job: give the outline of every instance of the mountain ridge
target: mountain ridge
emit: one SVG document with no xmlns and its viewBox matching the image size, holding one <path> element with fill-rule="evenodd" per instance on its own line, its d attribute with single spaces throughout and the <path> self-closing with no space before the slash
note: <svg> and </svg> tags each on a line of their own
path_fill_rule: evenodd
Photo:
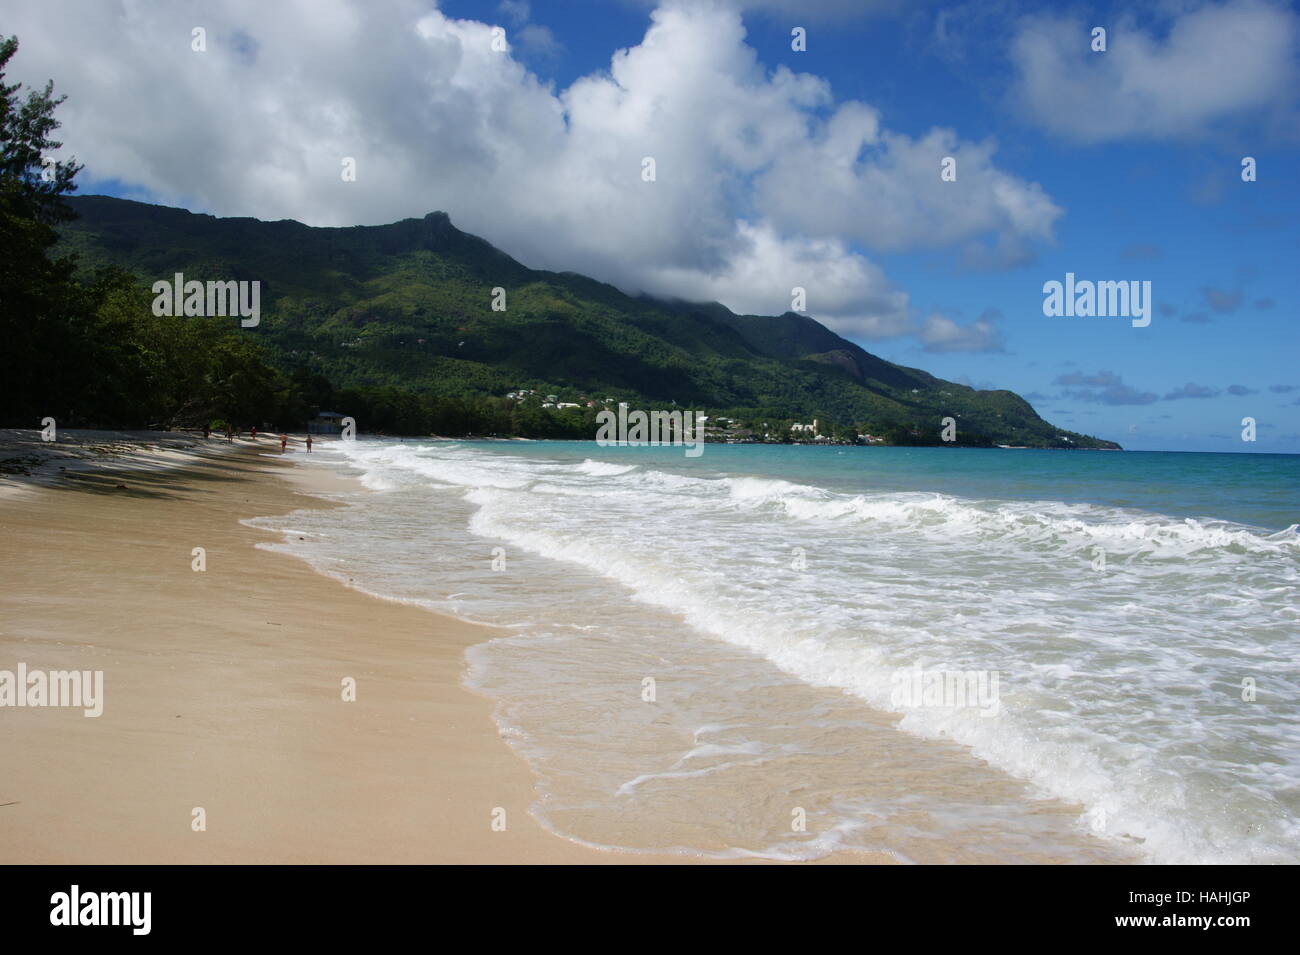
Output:
<svg viewBox="0 0 1300 955">
<path fill-rule="evenodd" d="M 1025 399 L 1007 390 L 981 391 L 879 358 L 804 314 L 739 315 L 719 303 L 696 303 L 632 295 L 581 273 L 532 270 L 484 239 L 458 229 L 444 211 L 375 226 L 315 227 L 292 220 L 264 221 L 249 217 L 225 218 L 105 196 L 71 196 L 65 200 L 79 217 L 61 227 L 58 254 L 74 253 L 82 270 L 113 264 L 135 274 L 145 285 L 182 271 L 190 279 L 262 281 L 262 322 L 254 331 L 281 367 L 322 375 L 339 388 L 398 388 L 435 397 L 499 398 L 522 388 L 574 398 L 627 400 L 645 407 L 687 405 L 759 424 L 818 418 L 848 434 L 859 428 L 889 435 L 891 443 L 938 443 L 942 418 L 953 416 L 959 444 L 1073 448 L 1118 448 L 1118 444 L 1056 428 L 1039 416 Z M 491 310 L 493 288 L 506 289 L 506 311 Z"/>
</svg>

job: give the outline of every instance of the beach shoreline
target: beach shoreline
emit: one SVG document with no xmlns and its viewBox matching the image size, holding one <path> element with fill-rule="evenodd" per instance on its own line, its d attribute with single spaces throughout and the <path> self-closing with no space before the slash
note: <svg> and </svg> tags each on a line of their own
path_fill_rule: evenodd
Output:
<svg viewBox="0 0 1300 955">
<path fill-rule="evenodd" d="M 319 495 L 353 485 L 324 468 L 307 470 L 280 459 L 279 441 L 268 435 L 255 442 L 185 439 L 199 447 L 167 449 L 162 463 L 127 454 L 111 468 L 90 463 L 0 482 L 4 624 L 0 631 L 0 667 L 104 672 L 103 713 L 96 718 L 62 707 L 1 708 L 0 758 L 9 769 L 0 785 L 0 858 L 7 863 L 675 863 L 712 860 L 682 855 L 629 853 L 588 848 L 546 831 L 527 811 L 536 796 L 532 771 L 499 735 L 490 701 L 462 685 L 466 649 L 498 631 L 367 595 L 264 546 L 281 536 L 241 522 L 255 517 L 337 506 Z M 821 862 L 894 862 L 882 853 L 840 852 Z M 344 701 L 347 680 L 355 680 L 355 701 Z"/>
</svg>

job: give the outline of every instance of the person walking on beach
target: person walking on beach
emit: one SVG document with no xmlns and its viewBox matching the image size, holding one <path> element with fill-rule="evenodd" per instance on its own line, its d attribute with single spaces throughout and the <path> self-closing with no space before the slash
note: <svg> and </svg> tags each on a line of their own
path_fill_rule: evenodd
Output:
<svg viewBox="0 0 1300 955">
<path fill-rule="evenodd" d="M 226 433 L 228 443 L 233 443 L 234 435 L 233 426 L 228 424 L 227 426 Z"/>
<path fill-rule="evenodd" d="M 306 440 L 307 452 L 311 453 L 313 443 L 313 439 L 309 433 Z"/>
<path fill-rule="evenodd" d="M 252 440 L 256 441 L 257 435 L 257 429 L 255 425 L 250 429 L 250 436 Z"/>
<path fill-rule="evenodd" d="M 287 434 L 282 433 L 280 436 L 281 450 L 283 454 L 286 449 L 288 439 Z"/>
</svg>

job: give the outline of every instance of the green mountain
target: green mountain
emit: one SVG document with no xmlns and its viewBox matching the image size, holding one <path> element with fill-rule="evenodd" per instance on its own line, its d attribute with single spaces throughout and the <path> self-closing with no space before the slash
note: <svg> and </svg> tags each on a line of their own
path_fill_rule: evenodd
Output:
<svg viewBox="0 0 1300 955">
<path fill-rule="evenodd" d="M 107 197 L 69 197 L 78 218 L 60 227 L 59 255 L 74 253 L 82 272 L 110 264 L 128 270 L 145 286 L 181 271 L 188 280 L 260 280 L 261 324 L 241 332 L 265 345 L 272 362 L 286 372 L 321 376 L 336 389 L 397 389 L 432 399 L 483 400 L 526 388 L 581 404 L 611 398 L 645 408 L 689 406 L 774 431 L 794 420 L 822 419 L 824 431 L 868 430 L 897 443 L 937 443 L 943 417 L 956 418 L 958 443 L 1118 449 L 1117 444 L 1053 427 L 1011 391 L 981 391 L 882 360 L 807 317 L 738 315 L 719 304 L 669 302 L 625 293 L 579 274 L 530 270 L 485 241 L 456 229 L 444 212 L 381 226 L 317 228 L 290 221 L 223 218 Z M 505 311 L 491 308 L 495 288 L 505 289 Z"/>
</svg>

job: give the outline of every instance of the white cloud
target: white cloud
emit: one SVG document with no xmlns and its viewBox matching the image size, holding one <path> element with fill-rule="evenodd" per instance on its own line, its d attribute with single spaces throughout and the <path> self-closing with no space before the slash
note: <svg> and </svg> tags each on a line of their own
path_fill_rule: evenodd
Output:
<svg viewBox="0 0 1300 955">
<path fill-rule="evenodd" d="M 1077 141 L 1096 142 L 1128 138 L 1186 137 L 1200 135 L 1219 122 L 1246 112 L 1289 108 L 1296 85 L 1297 14 L 1282 5 L 1261 0 L 1229 0 L 1223 3 L 1185 4 L 1160 33 L 1127 14 L 1110 24 L 1055 16 L 1037 16 L 1024 21 L 1012 43 L 1012 60 L 1019 73 L 1014 94 L 1031 118 L 1051 132 Z M 1089 43 L 1093 26 L 1108 27 L 1106 52 L 1092 52 Z"/>
<path fill-rule="evenodd" d="M 792 26 L 802 22 L 829 22 L 897 15 L 913 11 L 931 4 L 934 0 L 700 0 L 721 5 L 727 5 L 740 10 L 790 18 Z M 645 7 L 657 6 L 660 0 L 637 0 Z"/>
<path fill-rule="evenodd" d="M 521 29 L 518 34 L 518 42 L 524 53 L 533 59 L 548 62 L 558 59 L 563 50 L 563 46 L 557 39 L 549 28 L 543 25 L 529 24 Z"/>
<path fill-rule="evenodd" d="M 991 319 L 983 317 L 964 326 L 941 313 L 934 312 L 927 317 L 920 330 L 920 337 L 926 351 L 935 352 L 983 352 L 1004 351 L 1003 333 Z"/>
<path fill-rule="evenodd" d="M 157 0 L 91 5 L 54 0 L 10 10 L 4 29 L 21 37 L 12 76 L 33 84 L 52 77 L 69 99 L 60 109 L 61 136 L 94 178 L 144 187 L 159 201 L 226 215 L 290 218 L 317 225 L 376 224 L 444 209 L 459 228 L 481 235 L 530 266 L 583 272 L 630 290 L 719 301 L 739 311 L 775 313 L 789 309 L 791 287 L 806 287 L 811 315 L 848 334 L 882 339 L 916 331 L 907 298 L 862 251 L 991 245 L 1007 261 L 1049 236 L 1059 210 L 1039 188 L 995 167 L 992 144 L 963 142 L 950 130 L 935 129 L 915 139 L 886 130 L 875 110 L 856 101 L 836 104 L 828 84 L 815 75 L 765 69 L 747 44 L 740 15 L 728 6 L 667 3 L 655 10 L 642 43 L 614 54 L 608 71 L 583 77 L 561 92 L 538 80 L 512 53 L 492 51 L 490 24 L 448 18 L 422 0 L 296 0 L 271 6 L 258 0 L 224 0 L 196 12 Z M 958 157 L 958 182 L 939 182 L 940 155 Z M 508 3 L 500 11 L 510 24 L 527 23 L 527 4 Z M 190 50 L 190 30 L 207 28 L 208 52 Z M 340 180 L 342 157 L 357 159 L 357 182 Z M 655 157 L 657 182 L 641 180 L 644 156 Z"/>
<path fill-rule="evenodd" d="M 1036 183 L 1028 183 L 993 166 L 993 143 L 963 143 L 952 130 L 934 128 L 918 139 L 882 130 L 878 112 L 853 101 L 840 107 L 825 123 L 815 125 L 808 135 L 789 143 L 756 185 L 759 205 L 779 227 L 807 232 L 826 231 L 861 242 L 870 248 L 890 252 L 965 243 L 990 235 L 1005 246 L 1007 260 L 1019 259 L 1027 243 L 1048 240 L 1061 211 Z M 955 181 L 943 181 L 940 167 L 946 157 L 954 158 Z"/>
<path fill-rule="evenodd" d="M 879 267 L 833 240 L 783 239 L 769 226 L 757 226 L 742 222 L 739 228 L 744 250 L 728 259 L 716 272 L 707 275 L 689 267 L 661 269 L 655 276 L 657 286 L 678 290 L 673 293 L 688 300 L 719 299 L 737 312 L 749 314 L 779 314 L 790 310 L 795 286 L 805 289 L 807 314 L 836 316 L 834 325 L 841 334 L 874 339 L 899 337 L 915 330 L 908 314 L 906 294 L 893 288 Z"/>
<path fill-rule="evenodd" d="M 509 39 L 530 63 L 548 64 L 558 59 L 563 51 L 563 46 L 548 27 L 530 22 L 531 8 L 528 0 L 502 0 L 498 5 L 498 12 L 511 27 Z"/>
<path fill-rule="evenodd" d="M 523 26 L 529 22 L 531 13 L 530 3 L 526 0 L 500 0 L 498 11 L 511 25 L 517 28 Z"/>
</svg>

